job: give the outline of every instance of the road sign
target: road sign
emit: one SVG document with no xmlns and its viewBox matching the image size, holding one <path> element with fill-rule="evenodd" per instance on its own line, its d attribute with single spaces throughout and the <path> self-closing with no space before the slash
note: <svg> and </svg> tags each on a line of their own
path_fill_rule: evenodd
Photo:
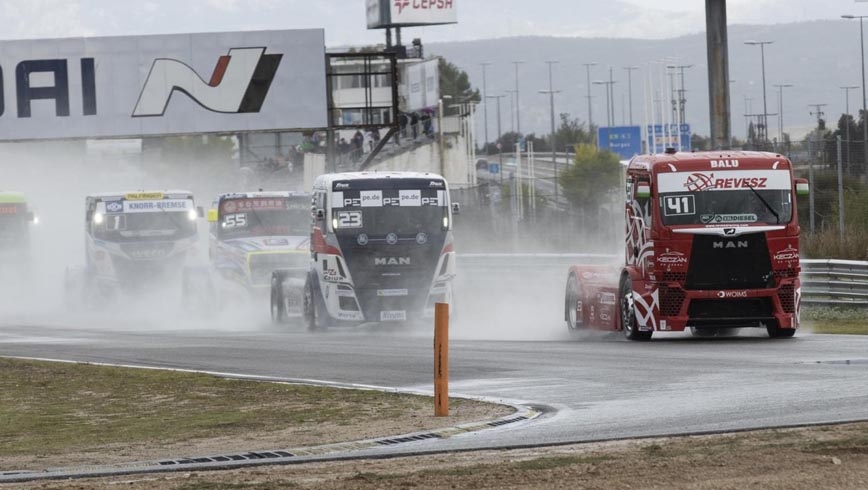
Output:
<svg viewBox="0 0 868 490">
<path fill-rule="evenodd" d="M 497 174 L 500 173 L 500 164 L 498 163 L 494 163 L 490 162 L 488 167 L 489 173 L 493 174 Z"/>
<path fill-rule="evenodd" d="M 622 126 L 620 127 L 598 127 L 598 148 L 608 150 L 617 154 L 623 159 L 629 159 L 638 154 L 642 153 L 642 139 L 640 126 Z"/>
<path fill-rule="evenodd" d="M 655 152 L 659 153 L 664 151 L 668 147 L 687 151 L 691 151 L 691 133 L 689 124 L 670 124 L 666 125 L 662 124 L 655 124 L 647 126 L 648 136 L 648 152 L 651 153 Z M 681 144 L 679 148 L 679 140 Z"/>
</svg>

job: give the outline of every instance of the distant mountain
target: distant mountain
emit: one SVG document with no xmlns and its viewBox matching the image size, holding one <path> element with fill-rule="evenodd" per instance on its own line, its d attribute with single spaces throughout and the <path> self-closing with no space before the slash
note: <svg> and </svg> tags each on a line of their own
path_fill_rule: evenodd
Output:
<svg viewBox="0 0 868 490">
<path fill-rule="evenodd" d="M 563 91 L 555 97 L 555 113 L 566 112 L 584 122 L 588 120 L 586 70 L 582 63 L 597 62 L 591 72 L 591 80 L 608 80 L 610 66 L 613 70 L 616 125 L 626 124 L 629 120 L 626 65 L 641 67 L 632 72 L 633 123 L 643 124 L 646 101 L 655 97 L 643 95 L 650 66 L 656 66 L 653 76 L 654 90 L 659 92 L 663 76 L 660 65 L 693 65 L 685 70 L 686 117 L 696 134 L 709 135 L 707 55 L 704 32 L 664 40 L 534 37 L 519 37 L 432 44 L 425 46 L 428 53 L 442 56 L 467 71 L 474 86 L 482 88 L 482 61 L 491 63 L 486 69 L 486 88 L 489 95 L 505 94 L 515 86 L 515 60 L 525 61 L 519 68 L 519 95 L 522 133 L 549 133 L 549 98 L 537 91 L 549 89 L 547 60 L 559 60 L 553 69 L 554 89 Z M 762 73 L 760 47 L 743 44 L 746 40 L 775 41 L 765 47 L 766 103 L 768 113 L 778 113 L 778 90 L 774 84 L 794 84 L 783 91 L 784 131 L 799 139 L 816 124 L 815 109 L 808 104 L 828 104 L 821 108 L 829 125 L 834 127 L 845 108 L 845 96 L 841 86 L 858 85 L 860 89 L 850 90 L 850 113 L 857 114 L 862 104 L 859 23 L 842 19 L 771 25 L 731 25 L 728 30 L 733 134 L 742 139 L 746 131 L 745 115 L 747 103 L 751 113 L 763 113 Z M 591 84 L 593 123 L 606 125 L 606 86 Z M 496 132 L 496 101 L 490 98 L 488 109 L 489 139 L 494 140 Z M 503 132 L 511 129 L 509 97 L 500 100 Z M 769 137 L 778 135 L 777 116 L 769 116 Z"/>
</svg>

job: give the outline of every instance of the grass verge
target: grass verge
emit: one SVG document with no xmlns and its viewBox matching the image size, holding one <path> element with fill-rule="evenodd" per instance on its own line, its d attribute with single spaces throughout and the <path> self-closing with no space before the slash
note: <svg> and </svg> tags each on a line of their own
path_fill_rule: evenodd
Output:
<svg viewBox="0 0 868 490">
<path fill-rule="evenodd" d="M 804 326 L 816 333 L 836 334 L 868 335 L 868 311 L 860 308 L 853 308 L 818 306 L 802 307 L 801 320 Z"/>
<path fill-rule="evenodd" d="M 121 447 L 177 448 L 198 441 L 217 441 L 211 446 L 193 446 L 202 451 L 218 451 L 229 442 L 257 441 L 261 444 L 283 444 L 271 448 L 293 447 L 378 437 L 454 425 L 463 421 L 484 420 L 505 415 L 513 411 L 507 407 L 457 399 L 450 400 L 450 410 L 455 416 L 434 418 L 431 397 L 371 391 L 237 380 L 202 374 L 64 363 L 54 363 L 0 358 L 0 453 L 1 469 L 10 469 L 9 464 L 34 462 L 47 457 L 54 465 L 64 465 L 64 456 L 84 453 L 109 454 Z M 143 455 L 158 455 L 145 451 L 130 455 L 140 461 Z M 282 433 L 279 441 L 262 437 Z M 164 454 L 160 457 L 176 457 L 180 454 Z M 263 447 L 241 448 L 251 450 Z"/>
</svg>

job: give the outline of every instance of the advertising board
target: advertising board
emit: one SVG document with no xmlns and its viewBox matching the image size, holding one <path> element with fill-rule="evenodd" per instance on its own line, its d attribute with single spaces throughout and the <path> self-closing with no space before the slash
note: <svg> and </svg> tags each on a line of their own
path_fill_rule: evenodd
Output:
<svg viewBox="0 0 868 490">
<path fill-rule="evenodd" d="M 325 47 L 323 29 L 294 30 L 6 41 L 0 42 L 0 141 L 83 138 L 130 138 L 159 135 L 314 129 L 327 127 Z"/>
<path fill-rule="evenodd" d="M 439 63 L 438 59 L 434 59 L 428 61 L 412 64 L 406 68 L 406 73 L 407 81 L 406 86 L 407 94 L 407 104 L 405 110 L 412 112 L 428 108 L 436 107 L 438 103 L 439 93 Z"/>
<path fill-rule="evenodd" d="M 456 0 L 366 0 L 367 24 L 369 29 L 396 27 L 433 25 L 457 23 L 457 15 Z"/>
</svg>

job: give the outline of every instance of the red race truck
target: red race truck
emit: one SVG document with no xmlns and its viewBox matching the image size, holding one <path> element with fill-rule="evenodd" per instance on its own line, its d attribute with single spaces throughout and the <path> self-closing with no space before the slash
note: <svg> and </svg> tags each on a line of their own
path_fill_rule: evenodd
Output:
<svg viewBox="0 0 868 490">
<path fill-rule="evenodd" d="M 624 263 L 616 266 L 576 265 L 570 268 L 565 291 L 565 319 L 571 333 L 584 329 L 621 330 L 629 340 L 648 340 L 655 331 L 682 331 L 689 328 L 695 336 L 710 336 L 731 328 L 764 327 L 772 338 L 791 337 L 798 326 L 800 298 L 799 228 L 795 197 L 809 193 L 808 181 L 794 178 L 791 162 L 783 155 L 761 152 L 711 152 L 681 153 L 669 150 L 665 154 L 636 156 L 628 163 L 626 179 Z"/>
</svg>

